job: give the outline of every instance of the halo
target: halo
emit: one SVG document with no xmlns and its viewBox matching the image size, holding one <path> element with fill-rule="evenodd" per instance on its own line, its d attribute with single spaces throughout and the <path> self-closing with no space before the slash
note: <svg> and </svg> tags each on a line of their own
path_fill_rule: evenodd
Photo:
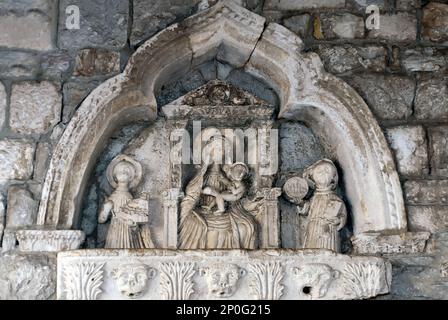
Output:
<svg viewBox="0 0 448 320">
<path fill-rule="evenodd" d="M 117 188 L 118 185 L 113 176 L 113 171 L 116 165 L 121 162 L 127 162 L 131 164 L 134 168 L 135 172 L 133 179 L 131 180 L 129 184 L 129 188 L 132 189 L 136 187 L 140 182 L 142 178 L 142 174 L 143 172 L 141 164 L 137 161 L 126 155 L 119 155 L 113 159 L 107 168 L 107 179 L 113 188 Z"/>
</svg>

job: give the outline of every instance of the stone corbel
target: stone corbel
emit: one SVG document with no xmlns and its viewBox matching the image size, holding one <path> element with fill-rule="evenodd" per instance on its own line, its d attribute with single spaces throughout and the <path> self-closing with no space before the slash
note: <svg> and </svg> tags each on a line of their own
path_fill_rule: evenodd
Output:
<svg viewBox="0 0 448 320">
<path fill-rule="evenodd" d="M 264 249 L 273 248 L 278 248 L 281 246 L 280 235 L 280 222 L 278 202 L 278 198 L 282 193 L 280 188 L 263 188 L 260 192 L 264 199 L 264 203 L 261 215 L 259 215 L 258 222 L 260 226 L 260 248 Z"/>
<path fill-rule="evenodd" d="M 179 188 L 173 188 L 163 192 L 163 215 L 164 219 L 163 240 L 163 247 L 169 249 L 177 249 L 178 222 L 178 213 L 179 201 L 183 198 L 184 194 Z"/>
</svg>

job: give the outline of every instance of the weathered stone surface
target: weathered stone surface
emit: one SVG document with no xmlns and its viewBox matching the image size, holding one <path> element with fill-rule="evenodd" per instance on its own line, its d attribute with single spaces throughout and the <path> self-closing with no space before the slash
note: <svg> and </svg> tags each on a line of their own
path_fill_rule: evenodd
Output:
<svg viewBox="0 0 448 320">
<path fill-rule="evenodd" d="M 54 299 L 56 291 L 56 258 L 45 255 L 29 255 L 5 254 L 0 257 L 0 268 L 2 271 L 0 274 L 0 299 L 5 300 L 43 300 Z"/>
<path fill-rule="evenodd" d="M 179 21 L 192 14 L 194 7 L 201 1 L 197 0 L 170 0 L 166 1 L 150 0 L 133 0 L 133 23 L 130 38 L 131 45 L 135 45 L 144 40 L 149 38 L 172 23 Z"/>
<path fill-rule="evenodd" d="M 410 10 L 417 9 L 421 7 L 420 0 L 396 0 L 396 6 L 397 10 Z"/>
<path fill-rule="evenodd" d="M 324 1 L 318 0 L 306 0 L 302 1 L 290 0 L 265 0 L 264 10 L 285 10 L 290 11 L 306 9 L 319 8 L 345 8 L 345 0 L 328 0 Z"/>
<path fill-rule="evenodd" d="M 57 283 L 57 299 L 78 300 L 129 299 L 129 295 L 123 295 L 123 285 L 117 287 L 115 275 L 126 271 L 132 273 L 137 269 L 149 270 L 160 277 L 160 282 L 137 276 L 139 282 L 134 286 L 140 288 L 141 298 L 150 300 L 155 299 L 171 300 L 208 299 L 239 299 L 304 300 L 363 299 L 386 293 L 390 290 L 391 272 L 391 265 L 383 259 L 378 257 L 341 255 L 325 250 L 290 250 L 260 251 L 229 250 L 214 252 L 203 250 L 177 252 L 161 250 L 146 250 L 140 253 L 130 251 L 108 250 L 90 250 L 63 252 L 58 255 L 58 279 L 64 279 Z M 210 274 L 219 275 L 222 282 L 218 283 Z M 86 281 L 97 284 L 85 286 Z M 229 281 L 229 276 L 233 276 L 233 281 Z"/>
<path fill-rule="evenodd" d="M 16 232 L 17 239 L 19 243 L 19 250 L 23 252 L 55 252 L 79 249 L 85 238 L 84 232 L 77 230 L 21 230 Z"/>
<path fill-rule="evenodd" d="M 448 126 L 441 126 L 439 127 L 431 127 L 429 130 L 432 154 L 432 161 L 431 165 L 432 169 L 431 174 L 438 176 L 448 177 Z"/>
<path fill-rule="evenodd" d="M 410 49 L 405 51 L 402 58 L 402 64 L 405 71 L 410 72 L 423 71 L 425 72 L 442 71 L 446 69 L 447 63 L 446 53 L 441 52 L 433 48 L 420 48 L 418 49 Z"/>
<path fill-rule="evenodd" d="M 0 55 L 0 76 L 3 78 L 33 77 L 37 75 L 39 71 L 39 58 L 37 54 L 28 52 L 16 51 L 2 51 Z"/>
<path fill-rule="evenodd" d="M 8 229 L 23 228 L 29 227 L 36 223 L 37 212 L 37 208 L 38 204 L 34 199 L 32 194 L 26 189 L 22 187 L 18 186 L 11 186 L 8 191 L 7 215 L 7 221 L 6 226 Z"/>
<path fill-rule="evenodd" d="M 50 152 L 51 152 L 50 148 L 49 143 L 40 142 L 37 145 L 35 157 L 35 162 L 33 176 L 33 180 L 40 182 L 44 181 L 46 171 L 50 157 Z"/>
<path fill-rule="evenodd" d="M 0 140 L 0 181 L 11 180 L 9 179 L 21 180 L 25 180 L 31 177 L 33 170 L 34 144 L 23 140 L 18 140 L 7 139 L 3 140 Z"/>
<path fill-rule="evenodd" d="M 424 128 L 420 126 L 399 126 L 401 127 L 388 128 L 386 132 L 391 147 L 395 154 L 399 172 L 404 175 L 421 175 L 427 173 L 428 169 L 428 158 L 426 134 Z"/>
<path fill-rule="evenodd" d="M 54 48 L 54 41 L 56 26 L 56 19 L 57 1 L 53 0 L 28 0 L 22 1 L 10 0 L 6 0 L 2 2 L 0 10 L 0 30 L 3 30 L 0 34 L 0 47 L 29 49 L 34 50 L 50 50 Z"/>
<path fill-rule="evenodd" d="M 66 123 L 69 121 L 76 109 L 88 94 L 96 88 L 101 82 L 97 80 L 86 81 L 80 80 L 72 80 L 64 83 L 63 88 L 63 122 Z"/>
<path fill-rule="evenodd" d="M 4 228 L 5 230 L 6 221 L 5 210 L 5 206 L 4 199 L 2 194 L 0 194 L 0 247 L 1 245 L 3 236 Z"/>
<path fill-rule="evenodd" d="M 371 30 L 368 34 L 368 37 L 372 39 L 382 39 L 392 41 L 415 41 L 417 36 L 417 20 L 415 14 L 400 12 L 393 15 L 380 15 L 380 28 Z"/>
<path fill-rule="evenodd" d="M 308 14 L 301 14 L 303 15 L 299 15 L 293 16 L 283 20 L 283 25 L 303 38 L 307 36 L 311 28 L 311 16 Z"/>
<path fill-rule="evenodd" d="M 314 24 L 315 27 L 314 32 L 322 33 L 325 39 L 332 39 L 339 38 L 348 39 L 363 38 L 365 34 L 365 24 L 363 18 L 349 13 L 344 13 L 342 14 L 320 14 L 319 17 L 315 18 L 320 20 L 320 23 Z M 320 27 L 320 30 L 316 30 L 316 26 Z"/>
<path fill-rule="evenodd" d="M 425 251 L 430 234 L 429 232 L 403 232 L 399 234 L 384 234 L 373 232 L 367 232 L 354 236 L 351 240 L 353 245 L 354 253 L 359 254 L 387 254 L 410 253 L 422 253 Z"/>
<path fill-rule="evenodd" d="M 345 77 L 344 80 L 357 90 L 357 91 L 367 103 L 375 115 L 381 119 L 407 119 L 412 113 L 412 105 L 415 87 L 415 82 L 408 77 L 392 75 L 366 74 Z"/>
<path fill-rule="evenodd" d="M 41 66 L 42 73 L 44 78 L 49 79 L 59 80 L 63 80 L 69 77 L 73 67 L 73 60 L 71 56 L 65 52 L 61 52 L 53 53 L 54 52 L 43 55 L 41 58 L 42 61 Z"/>
<path fill-rule="evenodd" d="M 10 126 L 13 131 L 25 134 L 36 134 L 45 133 L 60 121 L 61 106 L 62 102 L 62 97 L 59 91 L 59 86 L 52 82 L 44 81 L 42 82 L 23 82 L 15 84 L 12 87 L 10 110 Z"/>
<path fill-rule="evenodd" d="M 59 3 L 59 12 L 58 45 L 61 49 L 80 49 L 92 47 L 108 48 L 113 49 L 120 49 L 126 46 L 128 28 L 129 6 L 128 0 L 98 0 L 94 1 L 84 0 L 61 0 Z M 75 5 L 79 7 L 81 19 L 80 24 L 80 29 L 69 30 L 66 26 L 66 21 L 68 17 L 65 10 L 70 5 Z"/>
<path fill-rule="evenodd" d="M 334 47 L 320 46 L 317 51 L 324 63 L 326 70 L 331 73 L 340 74 L 351 71 L 366 70 L 378 72 L 384 72 L 386 64 L 386 58 L 387 52 L 385 48 L 373 46 L 365 47 L 355 47 L 346 45 L 344 46 L 338 46 Z"/>
<path fill-rule="evenodd" d="M 347 0 L 346 3 L 348 8 L 352 8 L 355 9 L 360 13 L 364 13 L 366 12 L 366 8 L 370 5 L 374 5 L 378 6 L 379 9 L 384 9 L 385 7 L 385 0 Z"/>
<path fill-rule="evenodd" d="M 432 78 L 432 79 L 420 81 L 418 82 L 415 100 L 415 116 L 417 119 L 428 120 L 436 120 L 440 121 L 448 119 L 448 78 Z"/>
<path fill-rule="evenodd" d="M 409 231 L 427 231 L 433 233 L 447 231 L 448 229 L 448 206 L 408 206 L 408 213 Z"/>
<path fill-rule="evenodd" d="M 409 181 L 406 181 L 404 185 L 405 197 L 408 203 L 414 205 L 448 205 L 448 180 L 413 180 Z"/>
<path fill-rule="evenodd" d="M 438 42 L 448 41 L 448 4 L 441 3 L 437 2 L 431 2 L 423 8 L 422 26 L 422 31 L 423 39 Z"/>
<path fill-rule="evenodd" d="M 92 49 L 85 49 L 78 52 L 76 59 L 76 63 L 74 73 L 75 76 L 87 76 L 106 75 L 117 74 L 120 70 L 120 53 L 102 49 L 98 49 L 94 48 Z"/>
<path fill-rule="evenodd" d="M 7 104 L 7 97 L 5 88 L 2 82 L 0 82 L 0 130 L 1 130 L 4 124 L 5 120 Z"/>
</svg>

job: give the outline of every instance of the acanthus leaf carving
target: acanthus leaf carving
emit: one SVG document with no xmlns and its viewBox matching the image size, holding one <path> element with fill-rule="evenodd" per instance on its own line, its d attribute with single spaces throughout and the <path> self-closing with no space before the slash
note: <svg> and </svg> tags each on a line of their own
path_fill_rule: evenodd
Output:
<svg viewBox="0 0 448 320">
<path fill-rule="evenodd" d="M 194 269 L 195 263 L 169 262 L 167 263 L 161 263 L 160 267 L 161 273 L 161 278 L 160 283 L 162 292 L 161 292 L 163 299 L 168 300 L 188 300 L 194 292 L 193 284 L 192 278 L 196 271 Z"/>
<path fill-rule="evenodd" d="M 382 287 L 381 279 L 382 279 L 381 275 L 384 271 L 384 265 L 361 263 L 350 263 L 345 266 L 343 274 L 344 274 L 344 289 L 347 295 L 359 299 L 363 299 L 375 296 L 381 291 L 381 285 Z"/>
<path fill-rule="evenodd" d="M 283 278 L 284 274 L 283 268 L 280 262 L 270 262 L 268 263 L 253 263 L 249 264 L 249 267 L 252 277 L 250 286 L 252 290 L 252 294 L 259 300 L 279 300 L 283 293 L 284 287 L 282 283 Z"/>
<path fill-rule="evenodd" d="M 73 264 L 65 266 L 63 273 L 63 280 L 65 283 L 66 300 L 96 300 L 101 293 L 102 293 L 101 286 L 103 282 L 103 268 L 105 263 L 98 264 L 94 263 L 82 262 L 81 263 Z"/>
</svg>

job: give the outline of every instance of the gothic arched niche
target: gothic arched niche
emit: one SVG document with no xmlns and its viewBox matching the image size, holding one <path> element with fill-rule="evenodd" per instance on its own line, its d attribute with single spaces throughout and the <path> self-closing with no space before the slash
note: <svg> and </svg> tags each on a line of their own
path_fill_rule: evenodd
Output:
<svg viewBox="0 0 448 320">
<path fill-rule="evenodd" d="M 304 122 L 318 136 L 334 148 L 338 164 L 344 173 L 343 178 L 347 198 L 351 205 L 354 235 L 369 232 L 401 232 L 406 230 L 406 218 L 401 187 L 392 157 L 383 134 L 368 107 L 355 91 L 341 80 L 325 72 L 317 54 L 304 54 L 302 42 L 295 34 L 275 23 L 265 24 L 265 19 L 236 5 L 233 1 L 220 1 L 216 5 L 164 30 L 142 45 L 130 59 L 124 72 L 100 85 L 82 104 L 65 130 L 53 154 L 44 184 L 37 223 L 49 228 L 66 229 L 75 229 L 79 227 L 79 216 L 86 187 L 88 180 L 108 138 L 121 127 L 143 120 L 152 123 L 158 118 L 158 105 L 156 96 L 170 80 L 184 75 L 207 62 L 217 60 L 224 66 L 243 71 L 265 83 L 277 93 L 279 105 L 279 119 Z"/>
</svg>

